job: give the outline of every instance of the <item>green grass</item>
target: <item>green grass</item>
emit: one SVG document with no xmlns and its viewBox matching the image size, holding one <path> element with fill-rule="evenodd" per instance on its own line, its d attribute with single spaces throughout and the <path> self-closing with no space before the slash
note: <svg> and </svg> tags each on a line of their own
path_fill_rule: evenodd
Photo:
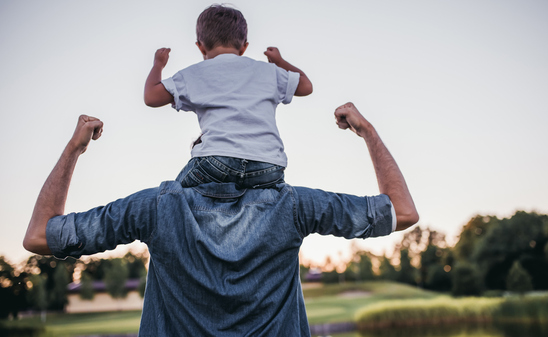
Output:
<svg viewBox="0 0 548 337">
<path fill-rule="evenodd" d="M 315 324 L 339 322 L 349 322 L 355 320 L 355 314 L 364 307 L 388 300 L 413 298 L 428 299 L 441 296 L 439 294 L 423 290 L 418 288 L 396 283 L 388 282 L 367 282 L 363 283 L 348 283 L 340 285 L 327 285 L 321 288 L 304 289 L 304 294 L 307 313 L 310 324 Z M 354 297 L 343 295 L 349 292 L 356 294 Z M 362 292 L 361 296 L 358 292 Z"/>
<path fill-rule="evenodd" d="M 27 318 L 15 321 L 8 321 L 3 323 L 8 327 L 20 327 L 44 328 L 44 332 L 39 337 L 70 337 L 84 335 L 119 334 L 138 333 L 141 311 L 127 311 L 125 312 L 91 313 L 87 314 L 47 314 L 45 326 L 40 320 L 40 317 Z"/>
</svg>

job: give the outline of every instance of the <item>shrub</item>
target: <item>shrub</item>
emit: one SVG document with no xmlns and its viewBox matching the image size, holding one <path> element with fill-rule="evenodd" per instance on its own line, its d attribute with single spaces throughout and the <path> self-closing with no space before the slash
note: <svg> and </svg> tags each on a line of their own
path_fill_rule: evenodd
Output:
<svg viewBox="0 0 548 337">
<path fill-rule="evenodd" d="M 498 308 L 503 299 L 497 298 L 469 298 L 453 299 L 446 297 L 439 297 L 432 300 L 413 300 L 381 302 L 367 307 L 359 311 L 356 316 L 357 324 L 361 330 L 368 328 L 380 328 L 398 326 L 413 326 L 429 324 L 468 322 L 481 322 L 492 321 L 494 313 Z"/>
<path fill-rule="evenodd" d="M 533 286 L 531 277 L 527 271 L 523 268 L 520 262 L 516 260 L 513 264 L 509 272 L 506 280 L 507 290 L 509 291 L 516 292 L 523 295 L 526 292 L 533 290 Z"/>
</svg>

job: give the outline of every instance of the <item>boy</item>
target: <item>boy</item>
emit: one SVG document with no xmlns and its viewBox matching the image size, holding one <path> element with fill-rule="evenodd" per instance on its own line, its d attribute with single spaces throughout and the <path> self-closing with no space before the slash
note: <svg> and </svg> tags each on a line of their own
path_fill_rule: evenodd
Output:
<svg viewBox="0 0 548 337">
<path fill-rule="evenodd" d="M 275 121 L 275 108 L 280 103 L 289 104 L 293 96 L 305 96 L 312 93 L 312 84 L 304 73 L 283 59 L 276 47 L 269 47 L 264 53 L 270 63 L 253 60 L 242 56 L 247 48 L 247 25 L 241 11 L 221 5 L 212 5 L 202 12 L 197 21 L 197 45 L 203 56 L 204 61 L 184 69 L 167 79 L 161 81 L 161 73 L 168 61 L 170 48 L 159 49 L 155 54 L 154 65 L 145 83 L 144 103 L 152 107 L 159 107 L 171 103 L 176 110 L 193 111 L 197 114 L 202 134 L 194 144 L 190 161 L 177 178 L 186 188 L 209 182 L 233 182 L 242 188 L 258 188 L 271 186 L 283 180 L 287 160 Z"/>
</svg>

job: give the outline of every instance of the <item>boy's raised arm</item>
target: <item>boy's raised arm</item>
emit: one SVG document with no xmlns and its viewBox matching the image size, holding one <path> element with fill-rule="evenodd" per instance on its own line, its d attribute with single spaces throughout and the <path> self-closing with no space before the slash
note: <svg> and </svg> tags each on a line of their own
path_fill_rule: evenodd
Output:
<svg viewBox="0 0 548 337">
<path fill-rule="evenodd" d="M 154 64 L 149 74 L 145 83 L 144 96 L 145 105 L 152 107 L 160 107 L 173 102 L 174 101 L 173 97 L 165 88 L 161 82 L 162 76 L 162 71 L 168 61 L 169 57 L 170 48 L 161 48 L 156 51 L 154 59 Z"/>
<path fill-rule="evenodd" d="M 282 58 L 278 48 L 274 47 L 268 47 L 264 53 L 267 57 L 269 62 L 275 64 L 279 67 L 284 69 L 288 71 L 296 72 L 300 74 L 299 83 L 296 90 L 294 96 L 306 96 L 312 93 L 313 87 L 311 82 L 303 71 L 292 65 L 286 61 Z"/>
</svg>

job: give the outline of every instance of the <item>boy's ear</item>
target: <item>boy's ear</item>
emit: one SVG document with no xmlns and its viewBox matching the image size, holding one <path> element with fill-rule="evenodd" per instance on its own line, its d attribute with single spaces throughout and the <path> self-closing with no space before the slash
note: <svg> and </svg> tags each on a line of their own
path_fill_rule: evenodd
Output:
<svg viewBox="0 0 548 337">
<path fill-rule="evenodd" d="M 244 42 L 246 43 L 240 48 L 239 52 L 239 56 L 242 56 L 245 52 L 249 44 L 248 42 Z"/>
<path fill-rule="evenodd" d="M 206 56 L 207 51 L 204 45 L 199 41 L 197 41 L 196 44 L 199 49 L 204 57 Z"/>
</svg>

